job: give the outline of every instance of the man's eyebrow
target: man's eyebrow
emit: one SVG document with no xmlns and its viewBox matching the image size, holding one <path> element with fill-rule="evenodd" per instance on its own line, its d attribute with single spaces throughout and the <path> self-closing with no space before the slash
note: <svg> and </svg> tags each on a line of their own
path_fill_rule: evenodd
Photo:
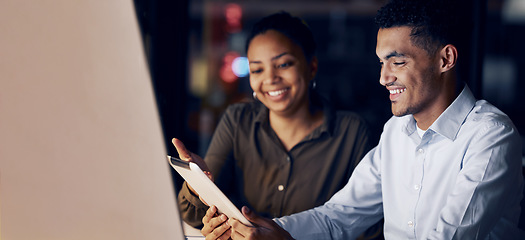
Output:
<svg viewBox="0 0 525 240">
<path fill-rule="evenodd" d="M 271 58 L 272 61 L 277 59 L 283 56 L 288 54 L 288 52 L 284 52 L 280 54 Z M 259 63 L 263 63 L 260 61 L 254 60 L 256 61 L 249 61 L 249 64 L 255 63 L 253 64 Z"/>
<path fill-rule="evenodd" d="M 393 57 L 405 57 L 406 55 L 402 53 L 398 53 L 397 51 L 394 51 L 392 52 L 387 55 L 386 55 L 385 59 L 387 60 Z"/>
</svg>

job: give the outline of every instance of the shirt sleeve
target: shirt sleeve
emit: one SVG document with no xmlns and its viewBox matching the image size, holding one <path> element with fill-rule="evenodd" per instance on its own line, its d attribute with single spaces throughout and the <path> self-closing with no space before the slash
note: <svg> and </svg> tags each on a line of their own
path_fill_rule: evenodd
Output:
<svg viewBox="0 0 525 240">
<path fill-rule="evenodd" d="M 296 239 L 354 239 L 360 235 L 366 229 L 381 219 L 383 214 L 382 207 L 382 199 L 380 179 L 380 165 L 378 152 L 376 147 L 369 152 L 358 165 L 345 187 L 338 192 L 327 202 L 322 206 L 303 212 L 280 218 L 274 219 L 275 222 L 286 230 Z"/>
<path fill-rule="evenodd" d="M 507 209 L 511 206 L 518 206 L 521 198 L 523 185 L 521 159 L 521 140 L 515 128 L 496 122 L 478 132 L 471 142 L 463 160 L 462 167 L 456 181 L 454 188 L 448 196 L 446 203 L 440 213 L 436 228 L 429 235 L 429 239 L 474 239 L 485 239 L 494 229 L 497 224 L 500 230 L 508 232 L 504 234 L 514 240 L 513 235 L 517 230 L 515 224 L 519 215 L 520 209 Z"/>
<path fill-rule="evenodd" d="M 184 182 L 180 191 L 178 195 L 178 203 L 182 219 L 189 225 L 195 228 L 200 228 L 203 226 L 202 219 L 206 213 L 208 206 L 203 203 L 198 197 L 191 193 L 186 182 Z"/>
</svg>

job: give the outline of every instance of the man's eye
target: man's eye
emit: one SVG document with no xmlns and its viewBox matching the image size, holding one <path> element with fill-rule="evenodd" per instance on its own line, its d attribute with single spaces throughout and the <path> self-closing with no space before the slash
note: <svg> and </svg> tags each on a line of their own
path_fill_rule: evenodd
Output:
<svg viewBox="0 0 525 240">
<path fill-rule="evenodd" d="M 393 64 L 397 66 L 403 65 L 406 63 L 404 62 L 394 62 Z"/>
<path fill-rule="evenodd" d="M 262 70 L 260 69 L 254 69 L 256 70 L 251 70 L 250 73 L 253 74 L 257 74 L 262 72 Z"/>
</svg>

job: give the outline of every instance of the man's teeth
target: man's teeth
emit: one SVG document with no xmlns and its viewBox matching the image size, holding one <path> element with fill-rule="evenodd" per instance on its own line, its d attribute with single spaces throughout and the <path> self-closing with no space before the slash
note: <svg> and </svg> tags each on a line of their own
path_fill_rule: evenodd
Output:
<svg viewBox="0 0 525 240">
<path fill-rule="evenodd" d="M 402 93 L 407 89 L 405 88 L 401 89 L 399 89 L 389 90 L 390 94 L 397 94 Z"/>
<path fill-rule="evenodd" d="M 281 89 L 283 90 L 274 91 L 270 91 L 267 93 L 271 96 L 277 96 L 287 91 L 286 89 Z"/>
</svg>

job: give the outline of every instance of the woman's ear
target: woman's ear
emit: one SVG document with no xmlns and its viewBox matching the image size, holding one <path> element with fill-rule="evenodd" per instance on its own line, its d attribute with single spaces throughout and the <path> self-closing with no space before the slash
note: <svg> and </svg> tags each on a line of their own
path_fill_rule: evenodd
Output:
<svg viewBox="0 0 525 240">
<path fill-rule="evenodd" d="M 310 76 L 311 78 L 309 79 L 314 79 L 317 73 L 318 69 L 318 60 L 316 56 L 313 56 L 311 60 L 309 65 L 310 65 Z"/>
<path fill-rule="evenodd" d="M 457 49 L 454 45 L 450 44 L 448 44 L 441 49 L 440 54 L 441 64 L 441 68 L 442 72 L 446 72 L 450 70 L 456 65 L 458 56 Z"/>
</svg>

